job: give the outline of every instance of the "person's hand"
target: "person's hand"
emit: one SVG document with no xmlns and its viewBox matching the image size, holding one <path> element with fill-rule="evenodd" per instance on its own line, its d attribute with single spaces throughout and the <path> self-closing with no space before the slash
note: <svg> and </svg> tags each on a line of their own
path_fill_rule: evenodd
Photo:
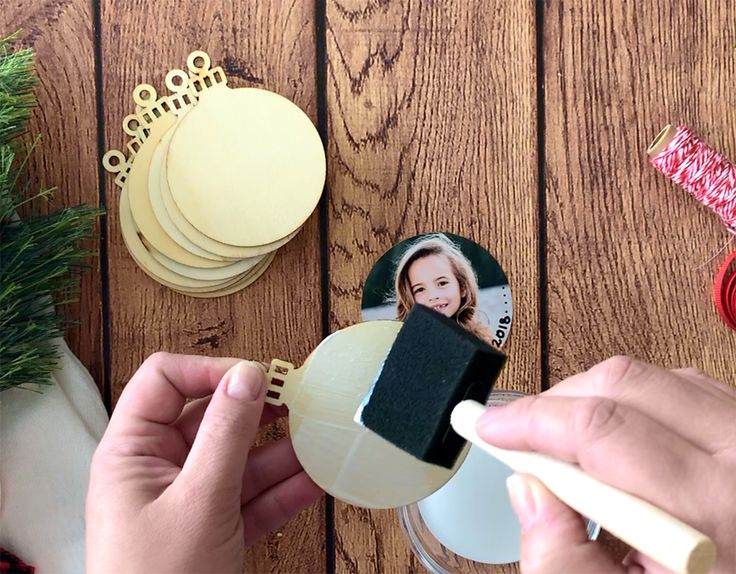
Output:
<svg viewBox="0 0 736 574">
<path fill-rule="evenodd" d="M 652 503 L 711 537 L 717 546 L 717 561 L 713 572 L 733 574 L 736 570 L 736 391 L 693 369 L 667 371 L 619 356 L 571 378 L 536 397 L 523 398 L 505 406 L 488 410 L 478 422 L 477 433 L 490 444 L 509 449 L 538 451 L 579 465 L 591 476 Z M 508 480 L 511 500 L 522 527 L 521 568 L 524 573 L 542 574 L 598 572 L 666 572 L 650 558 L 633 551 L 619 564 L 598 544 L 588 540 L 583 518 L 561 502 L 535 478 L 525 475 L 514 475 Z"/>
<path fill-rule="evenodd" d="M 259 427 L 285 413 L 264 405 L 266 389 L 264 369 L 258 364 L 223 358 L 211 358 L 158 353 L 146 360 L 124 389 L 105 434 L 93 458 L 86 510 L 87 570 L 90 574 L 105 572 L 209 572 L 242 572 L 244 548 L 266 533 L 283 525 L 289 518 L 318 499 L 322 491 L 305 475 L 287 438 L 250 450 Z"/>
</svg>

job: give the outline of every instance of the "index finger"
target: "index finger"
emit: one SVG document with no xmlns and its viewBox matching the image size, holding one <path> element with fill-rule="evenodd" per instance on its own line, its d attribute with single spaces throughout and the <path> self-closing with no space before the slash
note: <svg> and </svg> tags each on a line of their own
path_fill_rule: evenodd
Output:
<svg viewBox="0 0 736 574">
<path fill-rule="evenodd" d="M 170 424 L 176 421 L 185 406 L 187 399 L 203 397 L 212 394 L 227 371 L 242 359 L 232 358 L 220 358 L 186 355 L 180 355 L 160 352 L 152 355 L 138 369 L 124 389 L 112 415 L 110 425 L 117 425 L 122 421 L 143 421 L 164 424 Z"/>
<path fill-rule="evenodd" d="M 696 375 L 691 371 L 669 371 L 625 357 L 614 357 L 595 366 L 588 371 L 569 378 L 552 387 L 543 395 L 561 397 L 584 397 L 595 396 L 608 398 L 639 411 L 709 452 L 714 453 L 731 444 L 734 434 L 732 422 L 736 413 L 736 393 L 704 375 Z"/>
<path fill-rule="evenodd" d="M 486 441 L 501 448 L 542 452 L 565 461 L 579 464 L 584 471 L 605 483 L 643 498 L 671 512 L 676 512 L 685 520 L 697 520 L 702 513 L 701 502 L 694 494 L 698 486 L 709 481 L 703 470 L 713 465 L 710 455 L 674 432 L 636 410 L 606 398 L 594 397 L 578 398 L 540 395 L 517 400 L 503 407 L 490 408 L 478 421 L 477 433 Z"/>
</svg>

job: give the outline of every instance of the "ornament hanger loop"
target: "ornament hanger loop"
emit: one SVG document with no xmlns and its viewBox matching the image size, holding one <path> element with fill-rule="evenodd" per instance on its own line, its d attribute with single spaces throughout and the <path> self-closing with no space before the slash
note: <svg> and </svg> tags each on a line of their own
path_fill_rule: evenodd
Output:
<svg viewBox="0 0 736 574">
<path fill-rule="evenodd" d="M 124 154 L 118 150 L 109 150 L 103 157 L 103 166 L 109 173 L 118 173 L 126 169 L 127 160 Z"/>
<path fill-rule="evenodd" d="M 134 102 L 139 106 L 145 108 L 150 106 L 157 100 L 157 93 L 154 87 L 149 84 L 140 84 L 134 89 L 133 96 Z"/>
<path fill-rule="evenodd" d="M 187 91 L 189 84 L 189 79 L 187 75 L 183 70 L 177 69 L 173 69 L 166 74 L 165 82 L 166 86 L 172 93 L 181 93 Z"/>
<path fill-rule="evenodd" d="M 141 126 L 140 121 L 136 114 L 130 114 L 124 118 L 123 123 L 123 129 L 126 134 L 132 137 L 136 137 Z"/>
<path fill-rule="evenodd" d="M 190 53 L 187 59 L 187 66 L 190 72 L 195 75 L 200 75 L 210 70 L 211 62 L 209 55 L 203 51 L 195 51 Z"/>
</svg>

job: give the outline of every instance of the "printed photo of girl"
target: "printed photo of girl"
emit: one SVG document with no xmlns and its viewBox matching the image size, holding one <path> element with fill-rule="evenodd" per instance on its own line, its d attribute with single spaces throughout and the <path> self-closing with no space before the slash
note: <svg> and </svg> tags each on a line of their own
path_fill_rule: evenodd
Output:
<svg viewBox="0 0 736 574">
<path fill-rule="evenodd" d="M 443 233 L 432 233 L 406 240 L 393 247 L 376 264 L 365 283 L 363 294 L 363 319 L 393 319 L 404 320 L 415 304 L 423 305 L 453 319 L 476 336 L 497 347 L 501 347 L 508 335 L 512 317 L 511 295 L 506 277 L 495 259 L 484 249 L 475 243 L 459 236 Z"/>
</svg>

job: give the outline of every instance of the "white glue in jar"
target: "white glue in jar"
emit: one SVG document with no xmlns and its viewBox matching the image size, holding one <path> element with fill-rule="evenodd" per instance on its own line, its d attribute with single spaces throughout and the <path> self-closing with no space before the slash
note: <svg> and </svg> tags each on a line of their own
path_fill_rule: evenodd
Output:
<svg viewBox="0 0 736 574">
<path fill-rule="evenodd" d="M 449 574 L 482 573 L 496 571 L 492 565 L 518 562 L 520 555 L 520 525 L 512 509 L 506 486 L 506 479 L 514 473 L 511 469 L 472 445 L 466 458 L 454 476 L 438 491 L 417 503 L 399 509 L 399 518 L 413 551 L 422 564 L 431 572 L 437 574 Z M 519 391 L 493 391 L 488 403 L 491 407 L 503 405 L 525 395 Z M 600 528 L 597 524 L 588 521 L 588 534 L 591 539 L 597 538 Z"/>
</svg>

